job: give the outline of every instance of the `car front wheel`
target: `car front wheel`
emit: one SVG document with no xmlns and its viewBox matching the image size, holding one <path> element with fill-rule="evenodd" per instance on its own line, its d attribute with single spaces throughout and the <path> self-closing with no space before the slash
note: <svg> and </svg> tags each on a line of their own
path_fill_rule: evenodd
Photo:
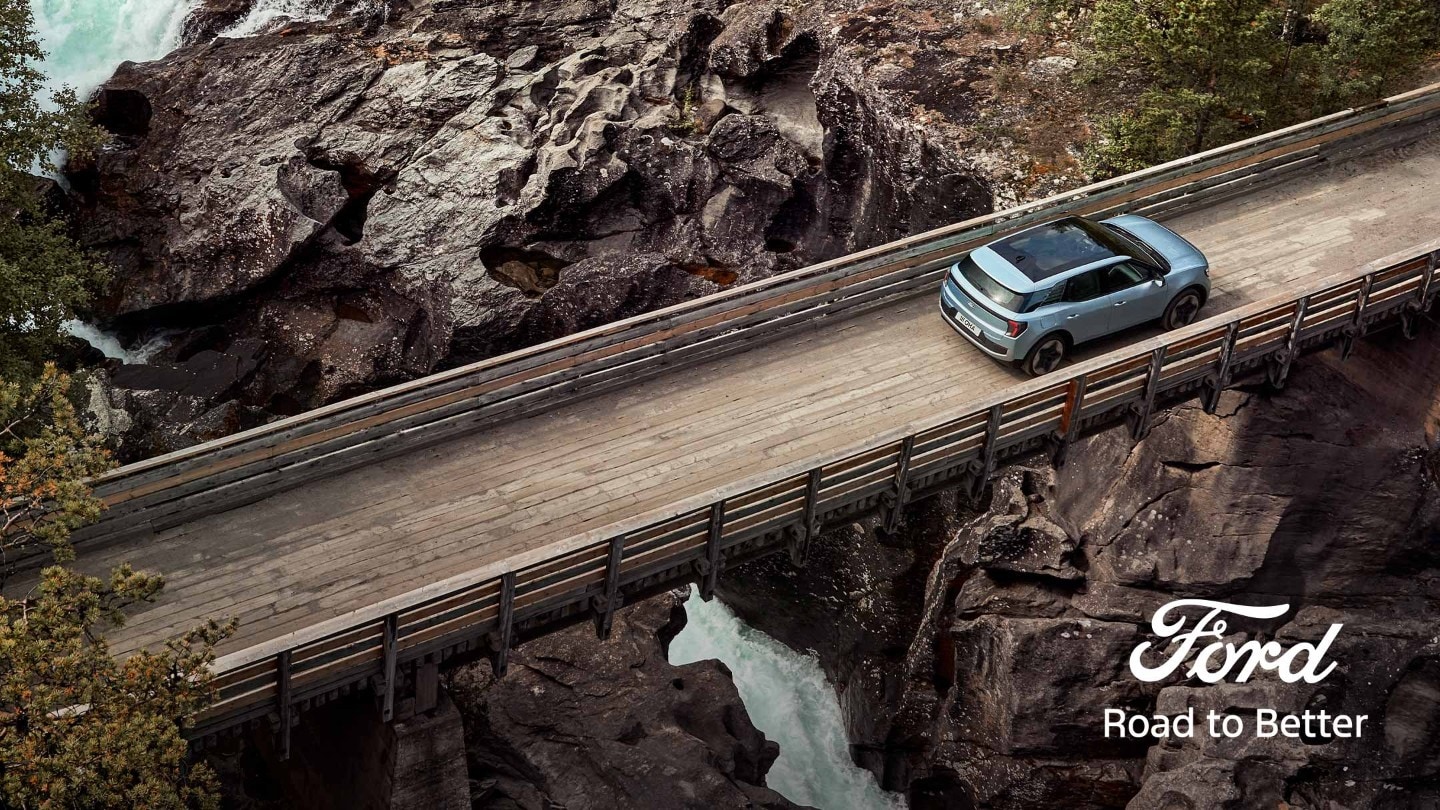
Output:
<svg viewBox="0 0 1440 810">
<path fill-rule="evenodd" d="M 1188 325 L 1196 319 L 1203 303 L 1201 295 L 1196 289 L 1189 289 L 1182 292 L 1171 301 L 1164 314 L 1161 325 L 1167 330 L 1174 330 Z"/>
<path fill-rule="evenodd" d="M 1045 336 L 1035 344 L 1025 358 L 1022 364 L 1022 368 L 1029 376 L 1038 376 L 1055 371 L 1060 366 L 1068 351 L 1068 346 L 1065 340 L 1057 335 Z"/>
</svg>

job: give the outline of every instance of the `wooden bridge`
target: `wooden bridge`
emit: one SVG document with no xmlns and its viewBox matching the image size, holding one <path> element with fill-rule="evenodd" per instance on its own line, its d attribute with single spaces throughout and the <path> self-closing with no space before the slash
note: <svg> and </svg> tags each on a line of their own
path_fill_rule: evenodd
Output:
<svg viewBox="0 0 1440 810">
<path fill-rule="evenodd" d="M 1429 132 L 1440 112 L 1440 84 L 1190 158 L 340 403 L 214 442 L 119 469 L 97 482 L 110 507 L 104 521 L 77 538 L 81 567 L 99 571 L 123 560 L 167 576 L 166 592 L 111 637 L 117 653 L 156 644 L 209 616 L 237 616 L 241 627 L 216 664 L 221 699 L 193 727 L 197 740 L 265 720 L 279 724 L 283 747 L 301 710 L 356 688 L 372 688 L 388 720 L 398 709 L 432 706 L 437 668 L 457 656 L 489 656 L 500 671 L 515 642 L 590 617 L 604 633 L 617 605 L 693 580 L 707 593 L 738 562 L 782 550 L 803 562 L 807 543 L 824 529 L 877 511 L 892 527 L 904 505 L 946 487 L 981 488 L 998 463 L 1034 451 L 1061 452 L 1079 433 L 1125 421 L 1142 434 L 1156 408 L 1197 395 L 1207 401 L 1240 376 L 1262 374 L 1281 384 L 1296 357 L 1394 324 L 1411 331 L 1434 299 L 1440 212 L 1440 138 Z M 1134 332 L 1082 353 L 1078 363 L 1030 381 L 980 355 L 945 326 L 934 309 L 937 284 L 955 256 L 1002 233 L 1067 212 L 1106 214 L 1125 211 L 1165 218 L 1211 257 L 1214 294 L 1203 321 L 1172 333 Z"/>
</svg>

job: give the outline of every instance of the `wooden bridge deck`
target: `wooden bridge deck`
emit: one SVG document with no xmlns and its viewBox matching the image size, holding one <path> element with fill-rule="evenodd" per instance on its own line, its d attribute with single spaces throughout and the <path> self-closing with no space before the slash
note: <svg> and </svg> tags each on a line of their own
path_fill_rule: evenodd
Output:
<svg viewBox="0 0 1440 810">
<path fill-rule="evenodd" d="M 117 653 L 157 643 L 207 616 L 236 616 L 241 630 L 221 651 L 242 649 L 468 570 L 620 521 L 779 464 L 849 445 L 858 438 L 945 407 L 956 407 L 1020 379 L 1017 372 L 989 361 L 948 329 L 935 312 L 935 296 L 929 293 L 848 318 L 833 318 L 759 348 L 688 368 L 448 443 L 314 482 L 236 510 L 201 518 L 155 535 L 81 549 L 80 566 L 97 572 L 123 560 L 165 575 L 168 587 L 158 602 L 135 612 L 129 624 L 111 636 Z M 1440 134 L 1408 146 L 1293 175 L 1282 183 L 1178 217 L 1170 223 L 1211 256 L 1215 291 L 1207 315 L 1280 293 L 1288 282 L 1352 268 L 1440 234 Z M 1084 357 L 1149 334 L 1142 330 L 1081 352 Z"/>
</svg>

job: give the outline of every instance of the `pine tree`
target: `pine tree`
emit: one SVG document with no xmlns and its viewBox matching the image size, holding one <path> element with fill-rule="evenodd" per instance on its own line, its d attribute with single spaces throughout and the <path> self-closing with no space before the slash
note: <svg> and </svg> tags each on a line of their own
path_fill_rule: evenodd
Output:
<svg viewBox="0 0 1440 810">
<path fill-rule="evenodd" d="M 55 92 L 47 105 L 40 102 L 46 79 L 37 66 L 44 56 L 36 40 L 29 0 L 0 0 L 0 377 L 17 380 L 40 366 L 61 339 L 60 325 L 86 303 L 106 275 L 103 266 L 73 244 L 64 227 L 44 206 L 33 170 L 56 171 L 52 158 L 58 149 L 81 155 L 91 152 L 103 142 L 102 132 L 88 122 L 84 108 L 71 89 Z"/>
</svg>

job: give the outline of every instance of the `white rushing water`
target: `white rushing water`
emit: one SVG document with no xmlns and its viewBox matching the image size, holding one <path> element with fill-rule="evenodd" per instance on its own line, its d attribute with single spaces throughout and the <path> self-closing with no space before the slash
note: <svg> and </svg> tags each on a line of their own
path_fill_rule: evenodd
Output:
<svg viewBox="0 0 1440 810">
<path fill-rule="evenodd" d="M 149 61 L 168 53 L 178 42 L 183 22 L 197 0 L 30 0 L 37 32 L 47 57 L 43 66 L 51 87 L 72 86 L 83 99 L 110 76 L 122 61 Z"/>
<path fill-rule="evenodd" d="M 43 66 L 52 88 L 69 85 L 84 99 L 109 77 L 122 61 L 149 61 L 165 55 L 179 44 L 183 23 L 199 0 L 30 0 L 38 35 L 47 57 Z M 335 9 L 339 0 L 256 0 L 247 15 L 221 35 L 236 37 L 257 34 L 285 21 L 306 21 L 326 18 Z"/>
<path fill-rule="evenodd" d="M 251 36 L 268 30 L 277 24 L 294 21 L 307 21 L 323 19 L 329 16 L 338 4 L 338 0 L 257 0 L 246 17 L 221 33 L 222 36 L 235 37 Z"/>
<path fill-rule="evenodd" d="M 146 363 L 170 344 L 171 335 L 159 334 L 141 341 L 133 347 L 127 347 L 114 335 L 104 331 L 93 325 L 77 320 L 70 320 L 62 323 L 61 327 L 66 333 L 84 340 L 108 358 L 118 359 L 127 364 L 141 364 Z"/>
<path fill-rule="evenodd" d="M 753 723 L 781 748 L 779 756 L 767 776 L 767 785 L 796 803 L 826 810 L 904 810 L 903 797 L 880 789 L 872 773 L 853 764 L 837 695 L 814 657 L 799 653 L 744 623 L 717 599 L 705 603 L 693 592 L 686 604 L 688 626 L 671 642 L 669 660 L 676 665 L 707 659 L 720 659 L 731 669 L 736 686 Z"/>
</svg>

